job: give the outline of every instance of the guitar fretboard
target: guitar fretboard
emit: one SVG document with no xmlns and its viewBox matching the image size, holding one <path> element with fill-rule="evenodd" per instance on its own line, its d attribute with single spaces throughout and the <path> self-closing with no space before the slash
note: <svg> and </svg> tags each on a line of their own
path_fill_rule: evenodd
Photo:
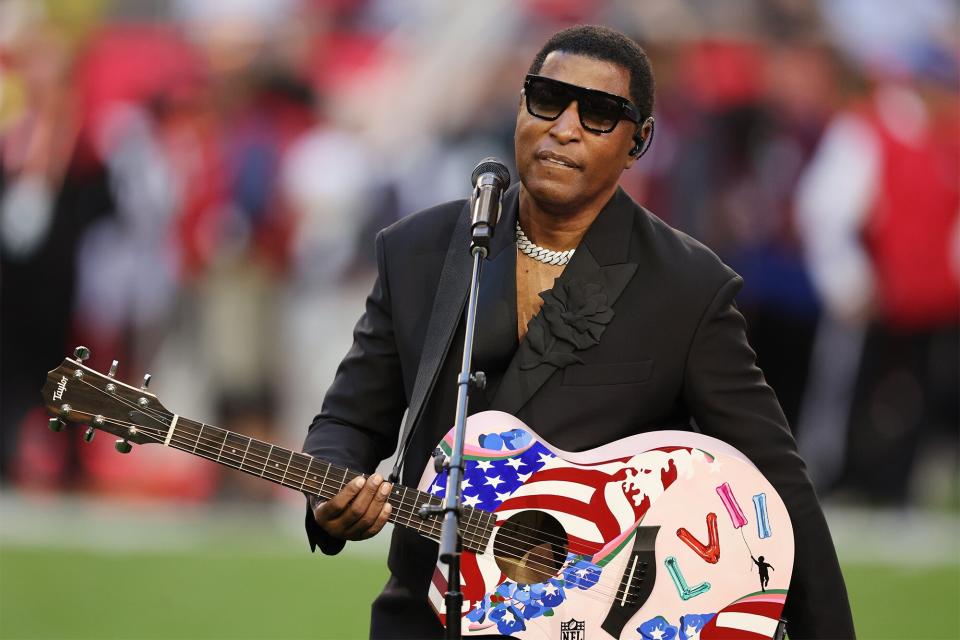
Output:
<svg viewBox="0 0 960 640">
<path fill-rule="evenodd" d="M 170 422 L 173 431 L 166 434 L 169 446 L 243 472 L 306 493 L 329 499 L 336 495 L 345 485 L 361 475 L 344 467 L 223 429 L 171 415 Z M 432 540 L 439 541 L 442 524 L 440 517 L 422 517 L 419 512 L 423 506 L 442 506 L 442 499 L 428 493 L 395 484 L 388 499 L 393 508 L 389 520 L 398 525 L 413 529 Z M 492 514 L 470 507 L 462 507 L 460 531 L 464 546 L 471 551 L 484 552 L 496 521 Z"/>
</svg>

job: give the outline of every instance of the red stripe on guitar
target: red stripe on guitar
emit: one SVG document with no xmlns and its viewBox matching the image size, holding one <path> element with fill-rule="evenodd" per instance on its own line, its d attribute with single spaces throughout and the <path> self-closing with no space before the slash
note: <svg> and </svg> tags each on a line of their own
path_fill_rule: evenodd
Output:
<svg viewBox="0 0 960 640">
<path fill-rule="evenodd" d="M 589 540 L 594 543 L 601 543 L 614 538 L 621 533 L 621 526 L 605 504 L 597 504 L 597 496 L 603 501 L 603 493 L 596 492 L 590 503 L 585 503 L 575 499 L 563 496 L 547 495 L 521 496 L 505 500 L 496 511 L 518 510 L 529 509 L 558 512 L 572 515 L 594 523 L 602 536 L 600 540 Z"/>
<path fill-rule="evenodd" d="M 552 481 L 571 482 L 582 485 L 591 486 L 596 489 L 614 480 L 614 476 L 603 471 L 573 467 L 564 467 L 560 468 L 542 469 L 534 474 L 528 481 L 527 485 L 541 481 Z"/>
<path fill-rule="evenodd" d="M 782 613 L 783 603 L 775 603 L 745 599 L 733 603 L 721 610 L 701 631 L 701 640 L 758 640 L 762 639 L 769 640 L 770 636 L 756 633 L 746 630 L 728 626 L 718 626 L 717 621 L 721 614 L 728 613 L 753 615 L 770 621 L 770 626 L 774 628 Z"/>
</svg>

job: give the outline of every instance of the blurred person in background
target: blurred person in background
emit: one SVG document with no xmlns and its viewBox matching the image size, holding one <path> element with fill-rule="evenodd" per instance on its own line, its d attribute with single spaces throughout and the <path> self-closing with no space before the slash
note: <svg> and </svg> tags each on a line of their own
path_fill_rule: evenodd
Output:
<svg viewBox="0 0 960 640">
<path fill-rule="evenodd" d="M 3 357 L 0 384 L 0 473 L 5 481 L 31 474 L 41 474 L 43 482 L 56 487 L 77 472 L 76 441 L 49 439 L 48 447 L 29 447 L 36 455 L 18 457 L 20 445 L 45 435 L 40 429 L 44 421 L 37 394 L 51 363 L 59 360 L 67 350 L 77 293 L 76 268 L 81 237 L 91 224 L 114 210 L 105 167 L 96 154 L 89 139 L 81 136 L 83 115 L 71 80 L 76 52 L 91 17 L 83 12 L 59 14 L 54 9 L 46 19 L 27 5 L 9 5 L 5 8 L 8 25 L 20 24 L 8 46 L 3 72 L 5 104 L 14 105 L 0 124 L 0 275 L 0 353 Z M 91 3 L 86 9 L 95 15 L 98 3 Z"/>
<path fill-rule="evenodd" d="M 607 28 L 587 26 L 560 31 L 547 42 L 528 71 L 546 78 L 522 91 L 516 113 L 515 150 L 520 183 L 504 193 L 502 215 L 483 273 L 474 364 L 488 375 L 486 390 L 471 395 L 470 413 L 492 408 L 513 413 L 552 443 L 568 450 L 584 450 L 645 430 L 694 427 L 741 449 L 777 488 L 793 517 L 796 551 L 793 579 L 784 615 L 790 622 L 790 637 L 854 637 L 846 591 L 828 529 L 781 408 L 759 369 L 746 341 L 744 320 L 732 302 L 743 281 L 704 246 L 671 228 L 632 201 L 617 185 L 623 171 L 633 165 L 652 135 L 653 78 L 646 56 L 633 41 Z M 416 378 L 433 372 L 418 371 L 424 343 L 441 337 L 426 334 L 442 262 L 464 203 L 458 200 L 418 213 L 379 233 L 377 240 L 378 278 L 354 334 L 354 341 L 308 433 L 304 452 L 369 474 L 396 446 L 403 411 L 417 415 L 401 480 L 412 487 L 454 414 L 454 378 L 463 344 L 463 326 L 449 328 L 454 340 L 438 369 L 438 386 L 420 407 L 408 407 Z M 396 527 L 388 561 L 392 576 L 372 607 L 372 637 L 443 637 L 442 627 L 428 605 L 427 592 L 438 547 L 408 529 Z M 311 496 L 305 521 L 310 545 L 328 554 L 339 553 L 346 541 L 373 537 L 390 515 L 389 483 L 375 473 L 365 482 L 352 482 L 330 501 Z M 603 340 L 593 340 L 577 354 L 582 366 L 560 359 L 547 346 L 551 331 L 540 306 L 577 298 L 585 282 L 600 282 L 607 272 L 605 304 L 617 304 L 602 323 Z M 639 117 L 618 116 L 605 134 L 586 129 L 583 98 L 566 96 L 554 117 L 534 114 L 543 92 L 559 91 L 556 81 L 603 90 L 635 104 Z M 565 367 L 586 373 L 591 365 L 608 366 L 609 385 L 564 386 Z M 521 230 L 551 259 L 541 262 L 517 250 Z M 576 249 L 568 267 L 559 252 Z M 536 384 L 530 370 L 544 373 Z"/>
<path fill-rule="evenodd" d="M 688 79 L 685 97 L 696 111 L 696 121 L 678 143 L 675 171 L 669 174 L 670 190 L 675 196 L 671 211 L 678 227 L 705 243 L 744 278 L 744 289 L 738 296 L 738 305 L 747 320 L 748 336 L 769 384 L 774 389 L 789 424 L 795 426 L 806 384 L 809 353 L 820 307 L 809 278 L 794 223 L 792 201 L 794 185 L 814 147 L 828 113 L 823 103 L 829 62 L 820 48 L 803 41 L 773 43 L 720 39 L 691 44 L 682 54 L 680 75 Z"/>
<path fill-rule="evenodd" d="M 797 200 L 811 268 L 827 312 L 822 339 L 831 346 L 820 354 L 818 372 L 849 392 L 838 420 L 824 420 L 803 444 L 825 489 L 837 485 L 876 505 L 906 506 L 911 500 L 911 482 L 922 445 L 932 441 L 944 443 L 956 469 L 958 409 L 958 368 L 960 309 L 960 103 L 956 54 L 928 42 L 911 46 L 902 58 L 902 67 L 892 64 L 848 86 L 861 87 L 831 121 L 798 191 Z"/>
</svg>

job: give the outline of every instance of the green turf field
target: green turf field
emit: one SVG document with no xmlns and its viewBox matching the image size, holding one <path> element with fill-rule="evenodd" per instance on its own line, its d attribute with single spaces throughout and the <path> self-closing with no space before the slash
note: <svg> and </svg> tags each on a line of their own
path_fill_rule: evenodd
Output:
<svg viewBox="0 0 960 640">
<path fill-rule="evenodd" d="M 8 548 L 0 549 L 0 636 L 5 638 L 366 638 L 369 602 L 387 578 L 382 559 L 368 555 L 312 556 L 308 553 L 271 555 L 258 551 L 194 551 L 154 553 L 125 553 Z M 861 639 L 960 638 L 960 566 L 916 569 L 891 568 L 878 565 L 854 565 L 844 568 Z"/>
</svg>

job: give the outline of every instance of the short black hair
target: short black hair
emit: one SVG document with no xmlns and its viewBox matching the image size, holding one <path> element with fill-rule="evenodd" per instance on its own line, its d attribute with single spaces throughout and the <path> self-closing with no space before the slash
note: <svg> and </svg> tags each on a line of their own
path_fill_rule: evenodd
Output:
<svg viewBox="0 0 960 640">
<path fill-rule="evenodd" d="M 654 99 L 654 82 L 652 68 L 647 54 L 634 40 L 623 34 L 610 28 L 598 25 L 578 25 L 557 32 L 545 43 L 534 59 L 529 69 L 529 74 L 539 74 L 547 55 L 554 51 L 561 51 L 571 54 L 581 55 L 616 64 L 628 70 L 630 77 L 630 98 L 639 109 L 641 116 L 641 123 L 652 114 Z"/>
</svg>

